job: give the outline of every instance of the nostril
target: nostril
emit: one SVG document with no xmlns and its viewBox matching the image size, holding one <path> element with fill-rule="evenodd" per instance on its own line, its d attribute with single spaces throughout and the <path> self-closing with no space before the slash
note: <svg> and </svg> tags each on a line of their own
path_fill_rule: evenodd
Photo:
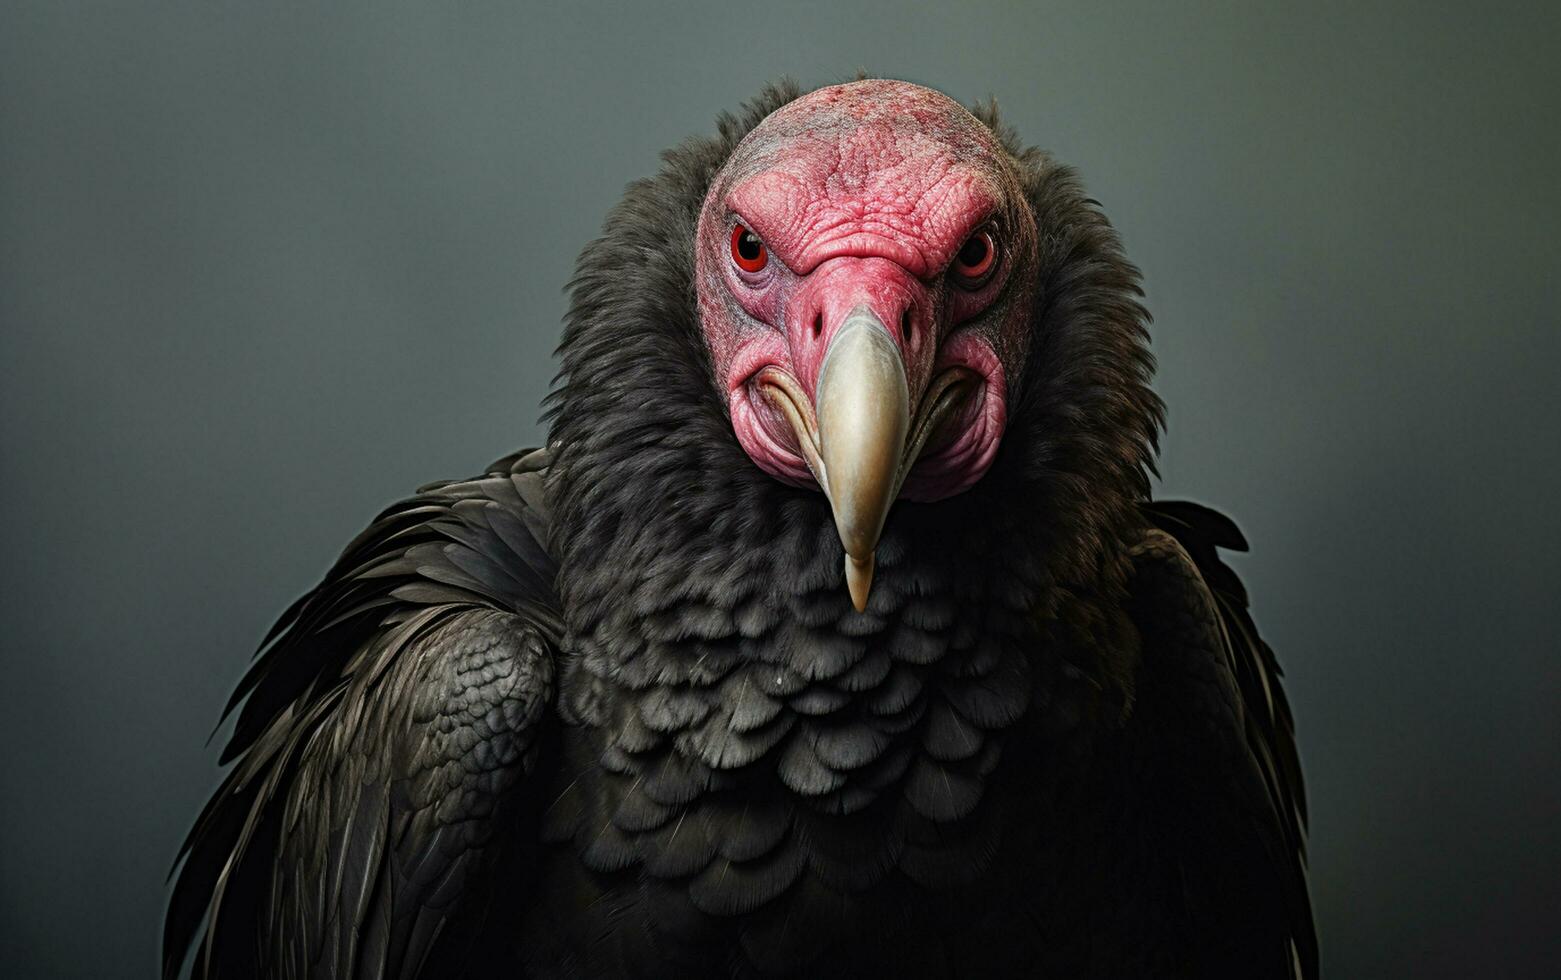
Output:
<svg viewBox="0 0 1561 980">
<path fill-rule="evenodd" d="M 900 324 L 901 333 L 903 342 L 907 347 L 911 346 L 913 339 L 913 322 L 910 309 L 906 309 L 902 314 Z"/>
<path fill-rule="evenodd" d="M 819 338 L 822 333 L 822 313 L 818 311 L 815 315 L 812 326 L 812 334 L 815 339 Z"/>
</svg>

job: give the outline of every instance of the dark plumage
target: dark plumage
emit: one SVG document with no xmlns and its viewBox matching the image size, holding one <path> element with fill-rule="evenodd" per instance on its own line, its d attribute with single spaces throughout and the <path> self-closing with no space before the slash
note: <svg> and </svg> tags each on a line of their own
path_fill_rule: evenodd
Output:
<svg viewBox="0 0 1561 980">
<path fill-rule="evenodd" d="M 1028 348 L 996 460 L 970 490 L 933 502 L 898 502 L 883 527 L 866 611 L 853 610 L 828 499 L 764 473 L 736 440 L 695 306 L 695 230 L 709 186 L 747 132 L 799 92 L 783 85 L 666 156 L 661 174 L 633 184 L 577 267 L 547 448 L 503 458 L 478 479 L 432 486 L 383 513 L 273 631 L 229 708 L 242 707 L 223 759 L 236 764 L 188 838 L 165 930 L 165 975 L 173 976 L 197 935 L 196 976 L 376 977 L 515 976 L 1316 976 L 1317 957 L 1303 868 L 1304 805 L 1291 721 L 1273 654 L 1256 634 L 1241 584 L 1215 551 L 1246 546 L 1231 522 L 1197 505 L 1147 500 L 1160 414 L 1134 267 L 1072 173 L 978 112 L 999 138 L 1038 230 Z"/>
</svg>

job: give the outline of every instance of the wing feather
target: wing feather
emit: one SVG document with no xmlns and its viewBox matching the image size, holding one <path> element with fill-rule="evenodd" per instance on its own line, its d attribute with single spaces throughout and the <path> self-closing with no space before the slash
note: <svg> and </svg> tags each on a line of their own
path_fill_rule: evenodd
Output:
<svg viewBox="0 0 1561 980">
<path fill-rule="evenodd" d="M 221 760 L 234 764 L 180 851 L 164 935 L 164 977 L 177 977 L 189 946 L 199 938 L 195 977 L 416 978 L 462 904 L 477 901 L 474 885 L 497 836 L 495 816 L 525 802 L 517 790 L 536 757 L 538 736 L 550 701 L 559 622 L 541 487 L 549 454 L 535 451 L 506 457 L 474 480 L 435 484 L 385 511 L 350 543 L 320 585 L 289 607 L 269 633 L 224 713 L 238 716 Z"/>
<path fill-rule="evenodd" d="M 1148 688 L 1140 696 L 1160 698 L 1162 704 L 1138 708 L 1169 728 L 1159 744 L 1180 746 L 1186 757 L 1169 760 L 1166 769 L 1213 786 L 1213 798 L 1183 804 L 1207 807 L 1204 831 L 1218 840 L 1229 869 L 1226 881 L 1242 881 L 1262 890 L 1263 895 L 1195 895 L 1191 901 L 1201 909 L 1228 909 L 1231 924 L 1244 916 L 1254 920 L 1254 930 L 1231 943 L 1261 943 L 1268 932 L 1287 939 L 1288 948 L 1279 950 L 1288 973 L 1315 979 L 1319 955 L 1306 881 L 1306 806 L 1292 713 L 1280 683 L 1281 671 L 1273 649 L 1260 637 L 1249 611 L 1247 592 L 1233 570 L 1219 557 L 1218 548 L 1246 551 L 1247 543 L 1234 523 L 1213 510 L 1189 502 L 1157 501 L 1143 508 L 1151 528 L 1134 553 L 1135 572 L 1130 605 L 1144 639 Z"/>
</svg>

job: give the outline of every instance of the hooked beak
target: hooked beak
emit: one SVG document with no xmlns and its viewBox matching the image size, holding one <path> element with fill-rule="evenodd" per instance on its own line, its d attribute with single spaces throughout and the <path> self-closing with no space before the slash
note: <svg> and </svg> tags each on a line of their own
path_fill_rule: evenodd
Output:
<svg viewBox="0 0 1561 980">
<path fill-rule="evenodd" d="M 875 550 L 889 510 L 927 440 L 951 418 L 978 384 L 975 373 L 963 367 L 949 368 L 930 384 L 913 419 L 907 372 L 897 343 L 880 319 L 864 305 L 850 312 L 830 339 L 818 372 L 815 403 L 811 406 L 796 381 L 780 369 L 768 368 L 757 377 L 761 390 L 785 416 L 795 432 L 802 455 L 831 504 L 836 528 L 845 551 L 845 577 L 854 608 L 860 612 L 866 608 L 875 568 Z"/>
<path fill-rule="evenodd" d="M 845 574 L 853 604 L 859 612 L 865 609 L 874 570 L 874 553 L 887 513 L 903 482 L 902 460 L 910 417 L 909 395 L 905 369 L 896 344 L 880 320 L 861 306 L 850 314 L 832 339 L 821 364 L 816 390 L 819 470 L 814 471 L 832 505 L 837 531 L 845 550 Z"/>
</svg>

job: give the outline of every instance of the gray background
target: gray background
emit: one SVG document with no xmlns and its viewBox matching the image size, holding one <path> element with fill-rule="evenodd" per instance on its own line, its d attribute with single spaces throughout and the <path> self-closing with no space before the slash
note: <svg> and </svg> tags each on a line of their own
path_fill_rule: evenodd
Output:
<svg viewBox="0 0 1561 980">
<path fill-rule="evenodd" d="M 1214 502 L 1237 517 L 1257 549 L 1237 562 L 1289 674 L 1313 802 L 1313 886 L 1329 976 L 1557 976 L 1561 859 L 1557 642 L 1557 400 L 1558 30 L 1531 5 L 1192 7 L 998 4 L 686 4 L 659 14 L 634 5 L 464 3 L 437 14 L 384 3 L 82 4 L 51 0 L 0 8 L 0 446 L 3 450 L 3 706 L 0 721 L 0 969 L 10 977 L 151 975 L 170 858 L 219 774 L 203 741 L 264 628 L 380 506 L 426 480 L 466 474 L 515 446 L 535 442 L 572 260 L 628 180 L 657 166 L 656 154 L 784 72 L 811 84 L 847 79 L 858 69 L 930 83 L 968 102 L 994 93 L 1024 135 L 1079 167 L 1145 271 L 1169 420 L 1162 491 Z"/>
</svg>

